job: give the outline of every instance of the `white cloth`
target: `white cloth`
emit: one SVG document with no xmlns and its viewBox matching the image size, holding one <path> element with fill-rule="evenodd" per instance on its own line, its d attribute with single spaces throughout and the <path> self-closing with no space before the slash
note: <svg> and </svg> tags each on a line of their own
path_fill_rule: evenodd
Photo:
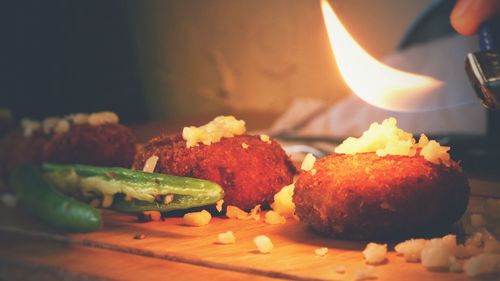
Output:
<svg viewBox="0 0 500 281">
<path fill-rule="evenodd" d="M 345 98 L 328 109 L 321 101 L 304 101 L 298 100 L 274 123 L 270 132 L 276 134 L 285 132 L 289 134 L 301 136 L 341 137 L 352 136 L 358 136 L 369 127 L 372 122 L 380 122 L 384 119 L 392 116 L 398 120 L 398 126 L 407 131 L 415 133 L 438 134 L 459 134 L 482 135 L 486 134 L 486 111 L 481 105 L 474 92 L 465 73 L 464 67 L 466 54 L 478 50 L 476 37 L 452 36 L 413 47 L 402 52 L 393 54 L 384 59 L 384 63 L 400 69 L 433 77 L 445 82 L 445 87 L 440 94 L 450 107 L 442 110 L 423 112 L 395 112 L 383 110 L 368 104 L 353 94 Z"/>
</svg>

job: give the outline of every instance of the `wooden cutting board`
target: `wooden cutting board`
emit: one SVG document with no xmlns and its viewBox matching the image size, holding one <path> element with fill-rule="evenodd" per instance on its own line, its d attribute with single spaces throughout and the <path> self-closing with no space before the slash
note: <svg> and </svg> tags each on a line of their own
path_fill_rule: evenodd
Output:
<svg viewBox="0 0 500 281">
<path fill-rule="evenodd" d="M 6 239 L 21 239 L 20 243 L 25 246 L 24 255 L 18 253 L 15 259 L 34 263 L 55 260 L 53 263 L 62 267 L 74 266 L 75 261 L 91 264 L 83 272 L 89 271 L 93 274 L 106 279 L 127 280 L 135 280 L 152 272 L 161 276 L 170 276 L 175 271 L 179 280 L 192 280 L 196 275 L 203 279 L 257 279 L 278 278 L 296 280 L 353 280 L 355 272 L 366 266 L 361 252 L 366 243 L 335 240 L 323 237 L 313 232 L 309 228 L 294 220 L 288 220 L 284 225 L 269 225 L 261 221 L 246 221 L 222 218 L 213 218 L 210 224 L 202 227 L 191 227 L 183 225 L 181 218 L 169 218 L 164 221 L 141 223 L 137 222 L 135 217 L 104 210 L 105 227 L 101 231 L 85 234 L 59 234 L 36 221 L 19 209 L 1 208 L 0 213 L 0 234 L 4 243 Z M 391 251 L 388 255 L 388 262 L 376 268 L 378 280 L 469 280 L 464 273 L 432 272 L 415 263 L 408 263 Z M 268 235 L 276 248 L 269 254 L 262 254 L 257 251 L 252 239 L 259 235 Z M 33 258 L 30 253 L 36 254 L 40 252 L 35 246 L 27 247 L 36 242 L 51 249 L 55 247 L 47 243 L 56 242 L 66 245 L 62 250 L 45 250 L 44 259 Z M 236 235 L 236 244 L 220 245 L 216 243 L 217 235 L 231 229 Z M 0 252 L 0 264 L 4 264 L 11 255 L 5 245 Z M 328 255 L 321 257 L 315 254 L 314 250 L 320 247 L 329 247 Z M 95 268 L 98 264 L 114 269 L 96 272 Z M 336 273 L 336 266 L 344 265 L 347 271 L 343 274 Z M 147 238 L 140 240 L 133 239 L 135 234 L 147 234 Z M 127 261 L 133 264 L 132 269 L 126 265 Z M 163 267 L 157 264 L 165 261 Z M 120 272 L 129 272 L 123 276 Z"/>
</svg>

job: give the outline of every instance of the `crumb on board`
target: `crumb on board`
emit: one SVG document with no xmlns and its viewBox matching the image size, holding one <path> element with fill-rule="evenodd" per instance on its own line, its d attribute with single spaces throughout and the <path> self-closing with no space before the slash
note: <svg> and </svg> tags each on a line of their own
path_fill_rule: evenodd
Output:
<svg viewBox="0 0 500 281">
<path fill-rule="evenodd" d="M 103 194 L 101 205 L 104 208 L 109 208 L 113 203 L 113 195 L 109 194 Z"/>
<path fill-rule="evenodd" d="M 233 232 L 231 231 L 226 231 L 226 232 L 218 234 L 218 243 L 221 244 L 233 244 L 236 242 L 236 238 Z"/>
<path fill-rule="evenodd" d="M 499 266 L 500 262 L 500 254 L 487 254 L 483 253 L 473 257 L 468 260 L 464 262 L 464 270 L 468 277 L 485 277 L 489 276 L 498 275 L 500 272 Z"/>
<path fill-rule="evenodd" d="M 367 266 L 363 268 L 356 271 L 354 275 L 354 280 L 359 281 L 363 280 L 376 279 L 377 277 L 375 273 L 376 273 L 376 270 L 374 266 Z"/>
<path fill-rule="evenodd" d="M 457 244 L 456 236 L 451 234 L 438 238 L 428 240 L 422 239 L 413 239 L 402 242 L 396 245 L 395 249 L 398 254 L 405 256 L 405 260 L 409 262 L 415 262 L 420 259 L 423 266 L 432 271 L 435 270 L 459 273 L 464 271 L 470 277 L 486 277 L 497 276 L 500 272 L 500 242 L 484 228 L 468 236 L 464 244 Z M 467 259 L 463 264 L 457 259 Z M 419 251 L 421 253 L 419 258 Z"/>
<path fill-rule="evenodd" d="M 231 219 L 249 220 L 252 219 L 256 220 L 260 220 L 260 210 L 261 206 L 262 205 L 258 204 L 248 213 L 235 206 L 231 205 L 228 205 L 226 211 L 226 216 Z"/>
<path fill-rule="evenodd" d="M 386 260 L 387 248 L 387 244 L 379 244 L 371 242 L 369 242 L 363 252 L 362 252 L 365 259 L 368 264 L 373 264 L 371 265 L 379 264 L 385 261 Z"/>
<path fill-rule="evenodd" d="M 244 149 L 248 149 L 249 147 L 249 145 L 248 144 L 243 142 L 241 145 L 242 148 Z"/>
<path fill-rule="evenodd" d="M 156 211 L 146 211 L 144 212 L 143 213 L 144 217 L 149 221 L 161 221 L 161 219 L 162 217 L 160 212 Z"/>
<path fill-rule="evenodd" d="M 135 234 L 133 237 L 133 239 L 137 240 L 141 240 L 147 238 L 148 234 L 144 233 L 137 233 L 139 234 Z"/>
<path fill-rule="evenodd" d="M 450 256 L 449 259 L 449 271 L 452 272 L 458 273 L 463 271 L 462 265 L 460 263 L 455 256 Z"/>
<path fill-rule="evenodd" d="M 318 248 L 314 250 L 314 253 L 319 256 L 325 256 L 328 252 L 329 249 L 326 247 L 320 247 L 322 248 Z"/>
<path fill-rule="evenodd" d="M 205 210 L 201 210 L 203 211 L 187 213 L 183 217 L 183 221 L 185 225 L 192 226 L 203 226 L 208 224 L 212 218 L 209 212 Z"/>
<path fill-rule="evenodd" d="M 346 272 L 346 268 L 345 265 L 338 265 L 337 267 L 336 265 L 335 271 L 336 273 L 343 274 Z"/>
<path fill-rule="evenodd" d="M 220 201 L 219 199 L 216 203 L 216 210 L 220 213 L 222 210 L 224 201 L 222 198 Z"/>
<path fill-rule="evenodd" d="M 421 254 L 422 250 L 425 246 L 426 240 L 424 239 L 411 239 L 400 243 L 395 246 L 395 250 L 399 255 L 403 255 L 406 261 L 409 262 L 420 262 L 421 258 Z"/>
<path fill-rule="evenodd" d="M 283 224 L 286 222 L 286 218 L 281 215 L 278 213 L 272 210 L 269 211 L 265 213 L 265 223 L 273 225 L 279 224 Z"/>
<path fill-rule="evenodd" d="M 254 242 L 259 252 L 262 253 L 266 254 L 271 252 L 274 247 L 274 246 L 270 238 L 264 235 L 260 235 L 254 238 Z"/>
<path fill-rule="evenodd" d="M 435 238 L 427 241 L 421 253 L 421 262 L 423 266 L 430 270 L 439 270 L 448 269 L 450 265 L 450 256 L 454 256 L 456 249 L 456 235 L 447 235 L 441 238 Z"/>
</svg>

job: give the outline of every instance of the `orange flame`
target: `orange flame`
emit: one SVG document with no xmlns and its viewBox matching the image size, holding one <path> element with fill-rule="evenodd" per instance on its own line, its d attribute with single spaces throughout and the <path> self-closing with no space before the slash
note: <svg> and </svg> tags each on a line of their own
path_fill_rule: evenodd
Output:
<svg viewBox="0 0 500 281">
<path fill-rule="evenodd" d="M 322 0 L 321 5 L 325 23 L 333 53 L 338 67 L 343 78 L 352 91 L 359 97 L 365 101 L 373 105 L 387 110 L 400 111 L 421 111 L 423 107 L 429 107 L 429 103 L 436 103 L 436 93 L 444 84 L 440 81 L 432 78 L 403 71 L 387 66 L 371 56 L 355 41 L 342 24 L 334 12 L 327 0 Z"/>
</svg>

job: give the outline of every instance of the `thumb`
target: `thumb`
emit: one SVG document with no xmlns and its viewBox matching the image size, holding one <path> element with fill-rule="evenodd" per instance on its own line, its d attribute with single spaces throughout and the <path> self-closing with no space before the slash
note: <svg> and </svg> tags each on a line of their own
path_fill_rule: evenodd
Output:
<svg viewBox="0 0 500 281">
<path fill-rule="evenodd" d="M 463 35 L 472 35 L 477 33 L 479 26 L 485 21 L 500 13 L 500 0 L 457 0 L 450 16 L 451 23 L 455 30 Z"/>
</svg>

